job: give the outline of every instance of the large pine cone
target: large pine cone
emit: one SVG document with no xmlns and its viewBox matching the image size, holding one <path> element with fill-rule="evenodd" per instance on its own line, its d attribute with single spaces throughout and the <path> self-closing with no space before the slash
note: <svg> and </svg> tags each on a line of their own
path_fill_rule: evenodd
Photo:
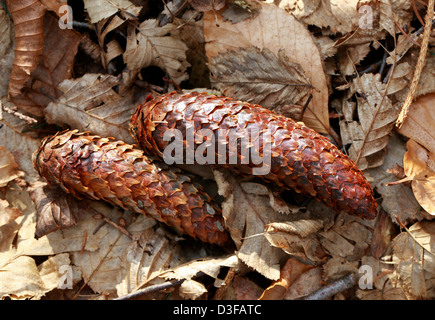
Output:
<svg viewBox="0 0 435 320">
<path fill-rule="evenodd" d="M 183 161 L 192 160 L 192 156 L 201 156 L 207 150 L 212 150 L 215 154 L 206 163 L 231 168 L 243 175 L 255 174 L 261 165 L 249 159 L 248 155 L 257 154 L 259 158 L 267 155 L 263 143 L 270 143 L 269 163 L 263 163 L 267 170 L 260 177 L 283 188 L 290 188 L 302 193 L 315 197 L 331 207 L 367 219 L 373 219 L 377 214 L 377 205 L 370 185 L 352 160 L 345 155 L 326 138 L 303 124 L 258 106 L 224 97 L 219 97 L 202 93 L 194 93 L 184 94 L 170 93 L 154 98 L 149 97 L 145 103 L 137 108 L 131 119 L 129 128 L 132 135 L 146 151 L 160 157 L 164 157 L 166 147 L 170 146 L 176 153 L 177 146 L 173 147 L 172 143 L 179 143 L 184 152 Z M 210 148 L 195 140 L 189 139 L 192 135 L 196 139 L 208 135 L 205 129 L 213 134 L 208 136 Z M 165 134 L 170 129 L 176 129 L 180 134 L 175 141 L 169 141 Z M 236 144 L 231 144 L 231 137 L 250 137 L 250 143 L 244 145 L 239 139 Z M 229 154 L 237 154 L 237 163 L 232 162 Z M 222 158 L 222 149 L 226 152 Z M 202 164 L 202 160 L 193 162 Z"/>
<path fill-rule="evenodd" d="M 163 163 L 153 162 L 144 156 L 143 152 L 124 142 L 92 135 L 71 130 L 44 139 L 41 146 L 33 155 L 33 160 L 35 167 L 41 176 L 45 177 L 49 184 L 61 187 L 65 191 L 80 199 L 82 195 L 97 200 L 103 200 L 126 209 L 153 217 L 157 220 L 170 226 L 181 232 L 204 242 L 225 246 L 230 243 L 229 235 L 224 228 L 224 222 L 219 208 L 198 184 L 194 183 L 189 176 L 174 168 L 169 168 Z"/>
</svg>

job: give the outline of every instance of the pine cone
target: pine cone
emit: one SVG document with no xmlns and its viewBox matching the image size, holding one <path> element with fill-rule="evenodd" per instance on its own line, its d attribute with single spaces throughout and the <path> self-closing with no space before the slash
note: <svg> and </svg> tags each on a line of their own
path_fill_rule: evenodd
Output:
<svg viewBox="0 0 435 320">
<path fill-rule="evenodd" d="M 267 159 L 266 146 L 270 143 L 269 163 L 263 163 L 269 170 L 258 176 L 266 181 L 287 189 L 293 189 L 297 192 L 312 196 L 338 211 L 342 210 L 350 214 L 372 220 L 377 214 L 377 205 L 370 185 L 352 160 L 345 155 L 326 138 L 303 124 L 258 106 L 224 97 L 218 97 L 204 93 L 178 94 L 174 92 L 154 98 L 149 97 L 145 103 L 137 108 L 131 119 L 129 127 L 131 134 L 146 151 L 160 157 L 165 157 L 165 148 L 178 141 L 169 141 L 165 134 L 170 129 L 176 129 L 180 132 L 179 141 L 183 150 L 183 161 L 192 160 L 192 156 L 203 155 L 209 147 L 189 138 L 207 136 L 207 130 L 212 132 L 213 136 L 208 135 L 208 141 L 214 154 L 206 163 L 231 168 L 243 175 L 253 175 L 259 168 L 258 162 L 248 159 L 250 155 L 257 154 L 259 158 Z M 231 142 L 230 136 L 243 137 L 249 136 L 250 142 L 244 145 L 239 139 L 236 144 Z M 230 153 L 237 154 L 237 163 L 231 162 Z M 172 148 L 175 153 L 178 146 Z"/>
<path fill-rule="evenodd" d="M 174 168 L 169 168 L 163 163 L 153 162 L 143 155 L 143 152 L 121 141 L 115 141 L 111 138 L 102 138 L 73 130 L 60 133 L 44 139 L 39 149 L 34 153 L 33 158 L 34 165 L 41 176 L 45 177 L 49 184 L 61 187 L 66 192 L 80 199 L 83 196 L 97 200 L 104 200 L 110 203 L 132 211 L 150 216 L 194 238 L 210 243 L 225 246 L 230 243 L 229 235 L 224 229 L 224 222 L 219 208 L 201 188 L 191 180 L 189 176 Z"/>
</svg>

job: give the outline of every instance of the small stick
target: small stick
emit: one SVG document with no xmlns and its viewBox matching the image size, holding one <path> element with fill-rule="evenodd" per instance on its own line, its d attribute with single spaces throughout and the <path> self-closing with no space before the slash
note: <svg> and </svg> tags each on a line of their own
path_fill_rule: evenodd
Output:
<svg viewBox="0 0 435 320">
<path fill-rule="evenodd" d="M 303 298 L 303 300 L 325 300 L 331 297 L 336 294 L 345 290 L 351 288 L 356 285 L 357 279 L 356 275 L 352 273 L 348 275 L 341 278 L 334 282 L 323 287 L 311 294 Z"/>
<path fill-rule="evenodd" d="M 93 216 L 93 217 L 98 220 L 105 220 L 103 221 L 111 225 L 121 232 L 125 235 L 129 237 L 131 239 L 133 239 L 133 237 L 130 232 L 129 232 L 122 226 L 116 223 L 110 219 L 106 217 L 102 214 L 98 212 Z"/>
<path fill-rule="evenodd" d="M 425 63 L 428 47 L 432 25 L 432 22 L 434 18 L 434 12 L 435 0 L 429 0 L 427 7 L 427 13 L 425 18 L 425 22 L 422 42 L 421 47 L 414 74 L 410 87 L 409 91 L 401 111 L 395 125 L 400 129 L 407 116 L 410 106 L 413 101 L 415 93 L 417 89 L 421 74 Z"/>
<path fill-rule="evenodd" d="M 129 294 L 113 299 L 114 300 L 128 300 L 136 298 L 146 294 L 149 293 L 160 291 L 165 289 L 173 287 L 180 284 L 186 280 L 184 279 L 179 279 L 181 280 L 176 280 L 165 282 L 161 284 L 152 285 L 145 288 Z"/>
<path fill-rule="evenodd" d="M 0 105 L 3 111 L 4 111 L 17 117 L 22 120 L 26 121 L 29 124 L 39 123 L 38 122 L 37 120 L 23 114 L 18 111 L 16 107 L 15 108 L 11 108 L 4 105 L 3 105 L 0 100 Z"/>
</svg>

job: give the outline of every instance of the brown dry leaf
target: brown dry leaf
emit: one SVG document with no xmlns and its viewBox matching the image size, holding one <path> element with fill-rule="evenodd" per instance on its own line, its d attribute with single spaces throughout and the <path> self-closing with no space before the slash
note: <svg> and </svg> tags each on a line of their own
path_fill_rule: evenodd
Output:
<svg viewBox="0 0 435 320">
<path fill-rule="evenodd" d="M 91 20 L 91 23 L 96 23 L 103 19 L 107 18 L 119 12 L 126 13 L 123 15 L 127 18 L 133 18 L 139 14 L 142 8 L 141 6 L 136 6 L 131 2 L 127 0 L 84 0 L 84 5 L 87 12 Z"/>
<path fill-rule="evenodd" d="M 306 110 L 303 120 L 306 125 L 321 133 L 328 133 L 330 127 L 328 113 L 328 99 L 329 95 L 327 81 L 323 66 L 323 62 L 318 48 L 306 26 L 299 22 L 291 15 L 274 5 L 266 4 L 261 4 L 258 15 L 235 24 L 229 21 L 222 21 L 222 17 L 218 14 L 219 27 L 217 27 L 213 13 L 209 12 L 204 14 L 204 34 L 206 41 L 206 53 L 210 61 L 215 56 L 226 51 L 253 46 L 261 49 L 266 48 L 270 50 L 278 57 L 278 51 L 282 49 L 286 57 L 290 57 L 292 62 L 299 64 L 302 68 L 306 77 L 310 79 L 313 90 L 313 98 Z M 289 105 L 294 101 L 288 101 Z"/>
<path fill-rule="evenodd" d="M 277 112 L 290 117 L 298 121 L 302 119 L 302 109 L 312 88 L 309 79 L 305 76 L 301 67 L 297 64 L 290 62 L 283 49 L 278 51 L 278 57 L 273 54 L 269 49 L 265 48 L 262 51 L 254 47 L 250 47 L 219 54 L 211 59 L 209 66 L 211 73 L 210 81 L 213 86 L 221 91 L 225 96 L 234 97 L 243 101 L 250 101 Z"/>
<path fill-rule="evenodd" d="M 11 14 L 14 23 L 15 35 L 15 55 L 13 67 L 9 82 L 9 95 L 12 97 L 19 95 L 25 83 L 30 77 L 31 74 L 35 69 L 38 63 L 38 57 L 43 53 L 44 45 L 44 19 L 45 7 L 41 4 L 39 0 L 8 0 L 7 5 L 8 9 Z"/>
<path fill-rule="evenodd" d="M 396 237 L 392 243 L 393 259 L 395 270 L 391 277 L 396 286 L 401 287 L 409 299 L 433 299 L 435 296 L 435 267 L 434 263 L 435 251 L 435 243 L 434 239 L 435 231 L 435 222 L 424 221 L 416 223 L 409 228 L 409 232 L 403 232 Z"/>
<path fill-rule="evenodd" d="M 72 80 L 66 80 L 60 84 L 58 89 L 64 93 L 57 101 L 49 104 L 46 109 L 46 119 L 48 123 L 67 124 L 71 127 L 83 131 L 88 131 L 101 136 L 110 136 L 128 143 L 135 143 L 128 131 L 128 123 L 132 113 L 137 105 L 131 100 L 133 96 L 122 96 L 115 92 L 113 88 L 119 85 L 119 79 L 111 75 L 97 74 L 87 74 L 80 78 Z"/>
<path fill-rule="evenodd" d="M 104 19 L 100 21 L 96 24 L 96 31 L 98 39 L 99 47 L 104 49 L 103 53 L 101 57 L 103 67 L 107 70 L 109 62 L 117 56 L 118 56 L 118 52 L 114 52 L 116 51 L 119 44 L 116 40 L 112 40 L 108 39 L 106 44 L 106 37 L 109 33 L 113 31 L 126 22 L 123 19 L 117 15 L 115 15 L 108 18 Z"/>
<path fill-rule="evenodd" d="M 258 300 L 281 300 L 284 296 L 289 287 L 303 274 L 315 266 L 304 264 L 295 258 L 289 258 L 281 270 L 281 275 L 279 280 L 273 282 L 269 287 L 265 289 L 262 295 Z"/>
<path fill-rule="evenodd" d="M 362 170 L 379 166 L 384 162 L 386 153 L 386 148 L 397 117 L 400 111 L 398 104 L 393 105 L 392 101 L 386 95 L 386 85 L 381 82 L 379 74 L 364 74 L 359 78 L 355 79 L 353 83 L 353 91 L 357 92 L 357 108 L 359 123 L 351 118 L 346 118 L 340 121 L 340 128 L 342 132 L 342 136 L 343 144 L 350 144 L 349 155 L 351 159 L 357 163 L 358 167 Z M 345 116 L 354 113 L 343 110 Z M 343 108 L 348 105 L 344 103 Z"/>
<path fill-rule="evenodd" d="M 430 152 L 413 140 L 409 139 L 407 143 L 408 150 L 404 157 L 404 168 L 406 177 L 404 181 L 412 180 L 412 190 L 418 202 L 423 208 L 425 210 L 432 215 L 435 215 L 435 152 Z"/>
<path fill-rule="evenodd" d="M 35 237 L 39 238 L 51 232 L 53 232 L 61 228 L 67 228 L 76 224 L 79 218 L 79 215 L 84 205 L 83 201 L 80 203 L 75 199 L 61 190 L 49 187 L 45 181 L 39 180 L 30 185 L 29 192 L 32 199 L 35 204 L 36 210 L 36 224 Z"/>
<path fill-rule="evenodd" d="M 430 152 L 435 153 L 435 135 L 433 130 L 435 123 L 435 93 L 433 93 L 422 96 L 412 103 L 408 115 L 399 131 L 402 134 L 417 142 L 429 150 Z"/>
<path fill-rule="evenodd" d="M 26 112 L 34 116 L 39 117 L 43 116 L 45 107 L 52 101 L 60 96 L 60 92 L 57 89 L 58 84 L 64 80 L 72 77 L 74 60 L 76 55 L 81 38 L 80 34 L 73 30 L 69 29 L 61 29 L 58 25 L 58 18 L 52 14 L 46 13 L 44 20 L 44 48 L 38 64 L 35 70 L 31 73 L 30 80 L 26 82 L 21 94 L 14 95 L 11 100 L 18 106 L 20 111 Z"/>
<path fill-rule="evenodd" d="M 309 260 L 317 262 L 321 261 L 323 257 L 319 257 L 315 254 L 319 248 L 319 243 L 315 235 L 323 226 L 323 220 L 314 220 L 299 219 L 301 220 L 272 223 L 267 224 L 265 228 L 265 236 L 271 244 L 272 246 L 280 248 L 290 255 L 295 256 L 303 260 Z"/>
<path fill-rule="evenodd" d="M 386 251 L 390 244 L 392 237 L 394 233 L 393 223 L 390 217 L 384 210 L 380 210 L 375 225 L 371 242 L 371 252 L 373 256 L 378 259 L 382 257 L 382 256 Z"/>
<path fill-rule="evenodd" d="M 383 165 L 373 169 L 369 169 L 365 172 L 371 184 L 382 197 L 382 209 L 386 211 L 389 214 L 393 221 L 396 221 L 394 217 L 398 216 L 403 223 L 407 223 L 420 218 L 419 209 L 420 207 L 410 187 L 404 184 L 400 184 L 390 185 L 389 183 L 396 181 L 398 179 L 390 172 L 390 169 L 397 165 L 403 166 L 403 160 L 406 149 L 405 143 L 400 135 L 394 132 L 388 144 L 388 152 Z"/>
<path fill-rule="evenodd" d="M 292 14 L 297 18 L 307 24 L 316 26 L 320 28 L 328 28 L 334 33 L 339 33 L 343 34 L 355 31 L 359 28 L 358 32 L 365 32 L 372 36 L 376 36 L 384 29 L 394 35 L 395 20 L 402 26 L 409 23 L 413 17 L 410 2 L 406 0 L 394 1 L 383 0 L 379 2 L 375 1 L 343 0 L 281 0 L 279 6 Z M 369 13 L 363 9 L 357 10 L 360 3 L 370 6 L 373 21 L 372 28 L 361 26 L 364 21 L 364 12 Z"/>
<path fill-rule="evenodd" d="M 226 2 L 225 0 L 189 0 L 189 3 L 195 10 L 203 12 L 210 11 L 217 11 L 221 9 L 225 6 Z"/>
<path fill-rule="evenodd" d="M 225 200 L 222 204 L 223 216 L 232 238 L 238 248 L 237 257 L 249 266 L 270 279 L 275 280 L 279 278 L 280 274 L 280 270 L 279 261 L 282 254 L 281 250 L 272 246 L 264 235 L 264 228 L 268 223 L 282 221 L 286 216 L 278 213 L 272 208 L 268 189 L 264 185 L 248 182 L 241 182 L 237 181 L 236 177 L 227 172 L 222 172 L 214 170 L 215 177 L 218 187 L 219 194 L 223 196 Z"/>
<path fill-rule="evenodd" d="M 297 300 L 312 293 L 313 292 L 319 289 L 323 286 L 322 271 L 320 267 L 316 267 L 305 272 L 299 276 L 286 292 L 283 298 L 286 300 Z"/>
<path fill-rule="evenodd" d="M 130 24 L 127 33 L 127 45 L 123 57 L 128 69 L 137 73 L 143 68 L 150 66 L 157 66 L 168 73 L 171 79 L 179 84 L 188 78 L 186 71 L 190 65 L 187 61 L 186 55 L 187 47 L 173 32 L 175 28 L 171 23 L 161 27 L 158 26 L 158 20 L 154 19 L 144 20 L 138 27 Z"/>
<path fill-rule="evenodd" d="M 4 9 L 0 7 L 0 97 L 7 96 L 8 92 L 9 80 L 11 72 L 12 72 L 14 55 L 13 41 L 13 37 L 12 30 L 13 26 L 12 22 Z"/>
<path fill-rule="evenodd" d="M 360 259 L 366 249 L 368 249 L 370 244 L 372 234 L 371 229 L 372 228 L 364 224 L 374 224 L 374 221 L 367 222 L 355 217 L 344 214 L 339 214 L 336 219 L 334 224 L 329 230 L 318 233 L 321 237 L 320 241 L 323 248 L 333 257 L 345 258 L 349 261 L 355 261 Z"/>
<path fill-rule="evenodd" d="M 4 146 L 10 150 L 16 162 L 18 163 L 19 169 L 25 172 L 24 178 L 29 182 L 38 179 L 39 175 L 34 168 L 31 158 L 34 151 L 38 148 L 40 141 L 22 132 L 23 130 L 27 129 L 28 125 L 25 121 L 4 112 L 0 121 L 2 125 L 0 129 L 0 145 Z"/>
<path fill-rule="evenodd" d="M 18 165 L 15 161 L 14 157 L 9 151 L 6 147 L 0 145 L 0 188 L 5 186 L 11 181 L 19 177 L 24 176 L 24 172 L 18 170 Z"/>
<path fill-rule="evenodd" d="M 6 200 L 0 199 L 0 226 L 2 226 L 8 224 L 9 222 L 14 220 L 22 214 L 22 212 L 18 209 L 10 206 L 9 202 Z M 4 240 L 3 234 L 0 234 L 0 239 Z M 0 251 L 2 251 L 1 248 Z"/>
</svg>

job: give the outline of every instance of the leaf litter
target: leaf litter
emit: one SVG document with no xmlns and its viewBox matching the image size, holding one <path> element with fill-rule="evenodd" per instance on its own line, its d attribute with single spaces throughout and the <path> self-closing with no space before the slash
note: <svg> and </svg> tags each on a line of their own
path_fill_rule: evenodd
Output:
<svg viewBox="0 0 435 320">
<path fill-rule="evenodd" d="M 433 240 L 434 175 L 431 107 L 434 103 L 433 42 L 429 42 L 429 51 L 411 107 L 402 127 L 397 131 L 394 124 L 407 95 L 420 49 L 422 26 L 417 28 L 418 18 L 409 1 L 380 1 L 371 3 L 374 14 L 373 29 L 360 28 L 359 1 L 279 1 L 277 5 L 258 2 L 191 1 L 181 5 L 173 1 L 162 7 L 160 17 L 133 1 L 83 1 L 83 9 L 73 6 L 82 27 L 64 30 L 57 27 L 59 17 L 58 4 L 45 1 L 7 1 L 8 9 L 25 5 L 38 10 L 9 16 L 0 8 L 1 51 L 0 64 L 9 81 L 0 83 L 2 110 L 0 140 L 2 158 L 0 211 L 0 295 L 2 299 L 45 299 L 61 292 L 70 299 L 94 299 L 123 297 L 147 287 L 182 279 L 169 296 L 184 299 L 212 299 L 213 292 L 226 299 L 301 299 L 349 274 L 361 275 L 361 267 L 369 266 L 373 276 L 372 287 L 367 289 L 359 283 L 352 290 L 334 294 L 332 298 L 372 300 L 429 299 L 434 297 L 433 257 L 435 252 Z M 218 90 L 220 94 L 262 105 L 299 121 L 332 138 L 362 169 L 376 191 L 381 209 L 376 221 L 367 221 L 336 213 L 320 204 L 290 192 L 282 192 L 269 185 L 218 170 L 203 175 L 200 181 L 221 204 L 227 227 L 236 246 L 234 252 L 224 252 L 176 234 L 152 219 L 93 201 L 78 201 L 38 180 L 31 158 L 43 137 L 60 129 L 72 128 L 133 143 L 128 132 L 128 120 L 137 105 L 143 102 L 148 94 L 182 89 Z M 26 42 L 18 38 L 29 33 L 23 27 L 32 19 L 39 25 Z M 149 293 L 141 298 L 164 299 L 169 295 L 163 291 Z M 62 269 L 71 274 L 69 288 L 62 287 Z M 84 37 L 94 52 L 83 50 Z M 26 117 L 38 119 L 37 126 L 25 121 Z M 13 46 L 21 52 L 14 57 L 11 53 Z M 420 14 L 424 15 L 426 7 L 420 4 Z M 95 25 L 96 29 L 85 27 L 89 22 Z M 206 172 L 199 168 L 193 172 Z"/>
</svg>

